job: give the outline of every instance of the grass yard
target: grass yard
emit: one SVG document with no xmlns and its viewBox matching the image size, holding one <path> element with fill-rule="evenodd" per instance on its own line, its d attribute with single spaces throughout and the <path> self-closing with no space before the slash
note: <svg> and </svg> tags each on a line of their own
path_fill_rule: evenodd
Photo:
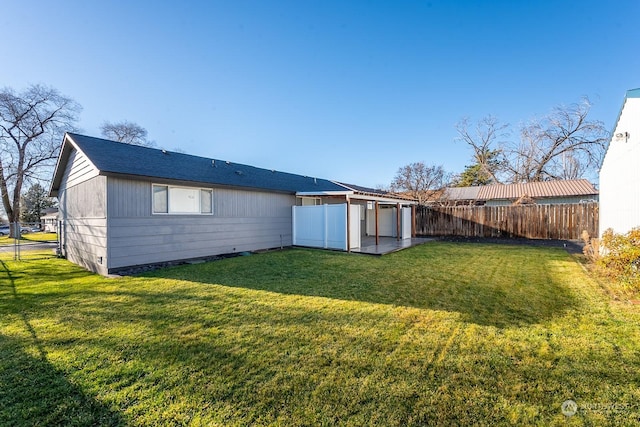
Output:
<svg viewBox="0 0 640 427">
<path fill-rule="evenodd" d="M 611 300 L 571 256 L 560 249 L 434 242 L 382 257 L 373 257 L 315 250 L 295 249 L 160 270 L 137 277 L 108 279 L 88 273 L 61 259 L 14 262 L 4 254 L 0 266 L 0 425 L 383 425 L 637 425 L 640 421 L 640 306 Z M 568 398 L 577 402 L 577 412 L 569 418 L 560 409 Z"/>
<path fill-rule="evenodd" d="M 33 233 L 26 233 L 21 235 L 21 240 L 25 241 L 26 244 L 28 241 L 35 242 L 53 242 L 57 241 L 57 233 L 41 232 L 37 232 Z M 15 239 L 5 235 L 6 236 L 0 236 L 0 246 L 11 245 L 15 244 Z"/>
<path fill-rule="evenodd" d="M 25 240 L 32 241 L 53 242 L 57 241 L 57 233 L 47 232 L 37 232 L 33 233 L 27 233 L 22 235 L 22 239 Z"/>
</svg>

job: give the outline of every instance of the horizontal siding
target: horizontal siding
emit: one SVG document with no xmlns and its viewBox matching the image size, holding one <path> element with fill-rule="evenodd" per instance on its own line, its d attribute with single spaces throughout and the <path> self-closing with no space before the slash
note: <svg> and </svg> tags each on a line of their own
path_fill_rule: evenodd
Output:
<svg viewBox="0 0 640 427">
<path fill-rule="evenodd" d="M 59 201 L 59 210 L 63 219 L 72 218 L 106 218 L 106 177 L 102 176 L 97 176 L 72 187 L 61 186 L 58 197 Z"/>
<path fill-rule="evenodd" d="M 109 254 L 109 269 L 118 268 L 127 266 L 222 254 L 271 248 L 291 245 L 291 218 L 240 218 L 233 220 L 210 217 L 207 225 L 189 224 L 188 217 L 186 223 L 176 224 L 174 217 L 156 217 L 150 221 L 140 221 L 139 225 L 125 219 L 120 225 L 117 221 L 110 221 Z"/>
<path fill-rule="evenodd" d="M 98 176 L 98 170 L 93 166 L 85 155 L 74 149 L 70 154 L 62 180 L 62 182 L 66 188 L 73 187 L 94 177 Z"/>
<path fill-rule="evenodd" d="M 151 215 L 151 183 L 109 178 L 108 187 L 108 206 L 109 210 L 108 233 L 109 244 L 108 265 L 110 270 L 137 265 L 272 248 L 291 245 L 291 207 L 295 202 L 295 196 L 283 194 L 213 188 L 214 215 Z"/>
<path fill-rule="evenodd" d="M 60 216 L 63 222 L 60 235 L 63 243 L 63 252 L 67 259 L 92 271 L 102 274 L 107 274 L 107 233 L 106 206 L 106 176 L 96 176 L 85 181 L 80 182 L 71 187 L 62 185 L 58 196 L 59 200 Z"/>
<path fill-rule="evenodd" d="M 118 219 L 110 220 L 109 239 L 115 239 L 134 236 L 150 235 L 156 237 L 189 234 L 195 235 L 217 233 L 233 233 L 237 230 L 246 229 L 270 228 L 285 223 L 291 223 L 291 217 L 252 218 L 241 218 L 195 217 L 159 216 L 132 221 L 128 219 Z M 138 229 L 147 229 L 145 231 Z"/>
<path fill-rule="evenodd" d="M 75 219 L 71 218 L 63 221 L 62 231 L 63 235 L 63 250 L 67 259 L 88 269 L 101 274 L 107 274 L 107 269 L 106 263 L 107 259 L 106 218 L 98 219 L 99 218 L 88 219 Z"/>
</svg>

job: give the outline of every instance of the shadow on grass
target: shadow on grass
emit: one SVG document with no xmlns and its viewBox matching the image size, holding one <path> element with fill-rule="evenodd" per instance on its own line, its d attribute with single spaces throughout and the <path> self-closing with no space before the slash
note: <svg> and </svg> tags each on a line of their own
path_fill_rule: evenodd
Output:
<svg viewBox="0 0 640 427">
<path fill-rule="evenodd" d="M 505 333 L 458 322 L 455 314 L 430 312 L 425 323 L 413 323 L 411 312 L 400 315 L 389 309 L 393 305 L 451 311 L 472 323 L 507 326 L 545 320 L 577 304 L 563 272 L 569 260 L 563 253 L 546 250 L 502 249 L 441 244 L 383 259 L 298 249 L 159 271 L 142 277 L 111 281 L 98 277 L 94 283 L 74 282 L 76 271 L 68 265 L 72 285 L 51 292 L 46 283 L 34 291 L 30 286 L 38 270 L 3 271 L 11 284 L 18 274 L 26 274 L 1 296 L 23 308 L 13 316 L 15 327 L 30 332 L 20 339 L 0 335 L 0 419 L 12 424 L 55 425 L 61 424 L 118 425 L 124 420 L 73 384 L 46 359 L 46 348 L 70 355 L 64 370 L 72 370 L 79 383 L 98 385 L 138 425 L 181 425 L 199 417 L 213 425 L 321 425 L 377 423 L 388 425 L 551 425 L 565 421 L 559 405 L 569 397 L 598 403 L 602 394 L 632 409 L 637 388 L 633 369 L 636 352 L 629 343 L 636 334 L 633 325 L 621 333 L 619 323 L 592 319 L 594 334 L 568 323 L 553 331 L 535 326 Z M 45 326 L 51 328 L 43 346 L 35 334 Z M 588 413 L 586 424 L 604 425 L 606 421 Z M 620 426 L 633 414 L 621 412 L 613 414 Z M 48 319 L 54 326 L 43 323 L 31 325 L 28 318 Z M 291 297 L 287 295 L 322 296 L 333 300 Z M 385 308 L 342 301 L 386 304 Z M 177 283 L 163 278 L 185 279 Z"/>
<path fill-rule="evenodd" d="M 14 311 L 18 314 L 29 337 L 23 340 L 14 339 L 0 334 L 0 419 L 4 425 L 93 425 L 110 426 L 125 425 L 125 421 L 118 414 L 84 393 L 82 389 L 70 383 L 62 372 L 49 363 L 46 351 L 40 340 L 25 311 L 25 306 L 16 290 L 15 275 L 4 262 L 0 261 L 3 272 L 6 277 L 5 284 L 11 289 L 4 293 L 4 300 L 15 307 Z"/>
<path fill-rule="evenodd" d="M 65 374 L 54 367 L 43 357 L 31 355 L 24 350 L 26 343 L 0 335 L 0 419 L 3 425 L 9 426 L 36 425 L 95 425 L 108 426 L 125 425 L 125 421 L 118 414 L 86 394 L 78 387 L 72 384 L 66 379 Z"/>
<path fill-rule="evenodd" d="M 141 277 L 159 277 L 274 292 L 293 295 L 325 297 L 334 299 L 458 312 L 464 321 L 503 328 L 538 323 L 560 315 L 580 304 L 561 276 L 550 267 L 555 261 L 571 262 L 564 251 L 544 248 L 512 247 L 493 245 L 431 243 L 382 257 L 371 257 L 317 250 L 298 249 L 281 251 L 247 257 L 239 257 L 197 265 L 184 266 L 148 273 Z"/>
</svg>

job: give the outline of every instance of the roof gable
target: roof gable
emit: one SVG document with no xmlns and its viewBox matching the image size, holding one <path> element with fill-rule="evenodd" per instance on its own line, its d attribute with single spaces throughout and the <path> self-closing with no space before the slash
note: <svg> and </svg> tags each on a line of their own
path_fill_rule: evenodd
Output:
<svg viewBox="0 0 640 427">
<path fill-rule="evenodd" d="M 604 157 L 604 160 L 601 166 L 600 171 L 602 171 L 602 168 L 607 161 L 607 156 L 612 145 L 613 144 L 616 130 L 620 124 L 622 117 L 624 111 L 626 106 L 630 99 L 636 99 L 640 98 L 640 88 L 637 88 L 626 91 L 621 107 L 619 111 L 614 125 L 611 131 L 610 136 L 609 142 L 607 145 Z M 639 101 L 634 101 L 632 102 L 636 103 Z"/>
<path fill-rule="evenodd" d="M 159 179 L 228 186 L 294 193 L 300 191 L 346 191 L 345 187 L 328 180 L 259 168 L 246 165 L 163 150 L 133 145 L 71 133 L 66 133 L 54 176 L 51 193 L 55 195 L 60 186 L 65 165 L 73 148 L 80 150 L 103 175 L 121 175 L 151 179 Z"/>
</svg>

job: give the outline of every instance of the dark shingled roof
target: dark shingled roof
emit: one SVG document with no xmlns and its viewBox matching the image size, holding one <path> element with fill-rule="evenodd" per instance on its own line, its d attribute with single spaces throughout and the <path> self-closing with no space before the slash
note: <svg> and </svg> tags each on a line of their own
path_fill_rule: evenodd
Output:
<svg viewBox="0 0 640 427">
<path fill-rule="evenodd" d="M 389 195 L 389 192 L 382 190 L 351 184 L 341 182 L 337 182 L 338 184 L 356 192 L 360 193 L 376 195 L 387 196 Z"/>
<path fill-rule="evenodd" d="M 329 180 L 264 169 L 246 165 L 174 152 L 116 142 L 108 140 L 69 133 L 68 136 L 99 170 L 102 174 L 116 174 L 208 184 L 268 190 L 293 193 L 297 192 L 328 191 L 348 191 L 348 189 Z M 57 190 L 56 181 L 52 187 Z"/>
</svg>

